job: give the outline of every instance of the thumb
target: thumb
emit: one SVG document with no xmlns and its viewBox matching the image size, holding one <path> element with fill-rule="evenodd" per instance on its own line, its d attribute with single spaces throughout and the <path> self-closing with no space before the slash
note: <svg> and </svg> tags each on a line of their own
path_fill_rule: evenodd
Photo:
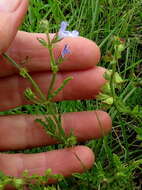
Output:
<svg viewBox="0 0 142 190">
<path fill-rule="evenodd" d="M 2 53 L 7 50 L 7 49 L 10 45 L 14 38 L 17 32 L 19 25 L 20 25 L 27 10 L 28 4 L 28 0 L 0 0 L 0 53 Z"/>
</svg>

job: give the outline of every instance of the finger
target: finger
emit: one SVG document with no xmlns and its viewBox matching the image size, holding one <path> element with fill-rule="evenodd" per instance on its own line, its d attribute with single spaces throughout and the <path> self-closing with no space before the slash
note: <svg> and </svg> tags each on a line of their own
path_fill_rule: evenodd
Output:
<svg viewBox="0 0 142 190">
<path fill-rule="evenodd" d="M 5 117 L 7 116 L 0 117 L 0 121 L 1 125 L 0 130 L 0 150 L 2 151 L 9 150 L 24 149 L 39 146 L 49 145 L 57 143 L 57 142 L 50 137 L 45 131 L 43 127 L 38 123 L 34 121 L 36 117 L 37 119 L 41 116 L 19 115 L 17 116 L 11 116 Z M 62 126 L 65 130 L 66 134 L 68 134 L 73 130 L 75 136 L 77 136 L 78 141 L 84 141 L 92 139 L 96 139 L 101 137 L 107 134 L 111 129 L 111 119 L 109 115 L 105 112 L 101 111 L 89 111 L 87 112 L 86 111 L 82 112 L 68 113 L 63 114 L 62 119 Z"/>
<path fill-rule="evenodd" d="M 17 32 L 18 28 L 22 21 L 27 9 L 28 4 L 28 0 L 1 0 L 0 3 L 0 19 L 1 17 L 0 24 L 0 41 L 1 39 L 0 48 L 0 53 L 4 52 L 8 48 L 15 36 Z"/>
<path fill-rule="evenodd" d="M 55 101 L 67 100 L 88 99 L 95 98 L 96 95 L 100 90 L 102 86 L 105 82 L 103 75 L 105 71 L 105 69 L 101 67 L 96 67 L 94 68 L 89 70 L 72 72 L 68 72 L 58 73 L 57 80 L 54 89 L 57 89 L 61 84 L 66 77 L 70 76 L 74 77 L 73 78 L 65 87 L 55 98 Z M 0 79 L 0 87 L 1 91 L 0 96 L 0 110 L 8 109 L 17 106 L 30 103 L 25 99 L 23 95 L 25 88 L 30 87 L 30 84 L 24 79 L 18 76 L 12 76 L 12 77 Z M 51 74 L 50 74 L 46 72 L 43 73 L 39 73 L 33 74 L 33 77 L 37 82 L 45 94 L 47 94 L 47 90 L 49 86 Z"/>
<path fill-rule="evenodd" d="M 25 65 L 24 65 L 29 71 L 33 72 L 37 72 L 50 70 L 50 60 L 48 51 L 45 47 L 41 46 L 39 42 L 37 41 L 37 37 L 46 38 L 44 34 L 32 34 L 24 32 L 18 32 L 18 33 L 8 52 L 8 53 L 16 62 L 20 64 L 22 62 L 28 57 L 29 59 Z M 98 62 L 100 58 L 100 51 L 97 45 L 93 42 L 89 40 L 82 37 L 77 37 L 79 38 L 66 38 L 56 44 L 54 49 L 54 53 L 56 60 L 61 54 L 61 52 L 66 44 L 68 44 L 71 53 L 66 56 L 66 61 L 60 65 L 60 70 L 63 71 L 80 70 L 84 69 L 88 69 L 96 65 Z M 1 59 L 0 70 L 0 77 L 4 76 L 11 75 L 17 72 L 17 70 L 10 64 L 7 66 L 4 59 Z M 1 71 L 1 67 L 3 71 L 2 73 Z M 53 35 L 51 35 L 52 39 Z"/>
<path fill-rule="evenodd" d="M 43 175 L 44 175 L 45 171 L 50 168 L 51 169 L 53 174 L 61 174 L 66 177 L 71 175 L 73 173 L 80 173 L 84 171 L 86 169 L 88 169 L 93 165 L 94 161 L 94 157 L 93 153 L 88 147 L 82 146 L 78 146 L 76 147 L 50 151 L 46 153 L 28 154 L 0 154 L 0 171 L 2 171 L 7 175 L 13 176 L 20 177 L 24 171 L 24 170 L 28 170 L 30 175 L 34 174 Z"/>
</svg>

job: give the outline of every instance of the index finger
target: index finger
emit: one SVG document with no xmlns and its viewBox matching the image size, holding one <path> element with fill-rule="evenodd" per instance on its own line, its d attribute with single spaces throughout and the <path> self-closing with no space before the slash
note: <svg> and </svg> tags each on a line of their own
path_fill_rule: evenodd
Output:
<svg viewBox="0 0 142 190">
<path fill-rule="evenodd" d="M 31 72 L 35 72 L 46 71 L 50 70 L 50 59 L 49 55 L 48 50 L 44 47 L 38 42 L 37 38 L 42 38 L 46 39 L 46 35 L 44 34 L 32 33 L 22 32 L 18 32 L 16 37 L 12 44 L 7 53 L 19 64 L 27 57 L 29 58 L 29 60 L 24 66 Z M 66 59 L 60 66 L 60 71 L 64 71 L 83 70 L 91 68 L 95 66 L 98 62 L 100 58 L 100 51 L 97 45 L 92 41 L 82 37 L 70 38 L 72 37 L 68 38 L 65 38 L 56 44 L 54 50 L 55 59 L 57 59 L 61 54 L 61 52 L 66 44 L 68 44 L 71 54 L 67 55 Z M 6 60 L 1 58 L 0 61 L 0 77 L 2 77 L 14 74 L 18 71 L 10 64 L 11 63 L 6 64 Z M 51 34 L 52 39 L 54 34 Z"/>
</svg>

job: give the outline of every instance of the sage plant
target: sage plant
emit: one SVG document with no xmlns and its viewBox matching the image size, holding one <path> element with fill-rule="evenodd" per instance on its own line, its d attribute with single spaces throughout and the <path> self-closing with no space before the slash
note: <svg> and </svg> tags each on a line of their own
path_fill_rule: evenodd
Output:
<svg viewBox="0 0 142 190">
<path fill-rule="evenodd" d="M 39 106 L 44 106 L 46 109 L 46 114 L 44 115 L 44 119 L 38 118 L 35 121 L 41 124 L 45 129 L 48 135 L 55 139 L 60 143 L 61 143 L 66 147 L 72 146 L 76 144 L 76 138 L 71 130 L 69 135 L 66 135 L 64 129 L 62 128 L 61 121 L 61 114 L 56 104 L 56 103 L 53 102 L 53 98 L 58 95 L 58 94 L 67 84 L 71 79 L 72 81 L 72 77 L 69 77 L 65 79 L 64 80 L 60 85 L 60 87 L 54 90 L 54 87 L 59 69 L 60 64 L 62 64 L 66 57 L 66 55 L 70 53 L 70 49 L 68 44 L 65 44 L 60 56 L 56 59 L 55 58 L 53 51 L 53 47 L 56 47 L 56 43 L 62 40 L 63 38 L 68 37 L 75 37 L 79 36 L 79 32 L 75 30 L 71 31 L 66 30 L 68 23 L 64 21 L 61 24 L 59 31 L 54 35 L 53 39 L 50 38 L 49 31 L 49 24 L 47 21 L 43 21 L 42 24 L 44 28 L 46 36 L 46 39 L 41 38 L 37 38 L 37 39 L 41 45 L 48 49 L 49 54 L 50 58 L 50 65 L 52 74 L 51 79 L 51 81 L 48 89 L 47 90 L 47 94 L 44 94 L 40 87 L 32 77 L 28 71 L 25 67 L 19 64 L 18 64 L 10 57 L 5 53 L 3 53 L 3 57 L 4 57 L 10 62 L 19 70 L 19 74 L 30 82 L 34 90 L 30 89 L 32 88 L 27 88 L 24 93 L 25 97 L 32 103 L 33 103 Z"/>
</svg>

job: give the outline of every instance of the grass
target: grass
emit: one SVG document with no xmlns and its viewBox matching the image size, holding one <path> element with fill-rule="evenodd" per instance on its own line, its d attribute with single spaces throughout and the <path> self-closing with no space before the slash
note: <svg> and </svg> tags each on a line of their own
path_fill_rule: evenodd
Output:
<svg viewBox="0 0 142 190">
<path fill-rule="evenodd" d="M 44 18 L 49 20 L 52 26 L 51 30 L 54 32 L 62 20 L 66 20 L 69 21 L 71 30 L 75 28 L 79 31 L 81 35 L 94 41 L 101 47 L 102 56 L 106 55 L 112 48 L 111 38 L 115 35 L 126 40 L 127 47 L 124 52 L 122 57 L 117 66 L 117 70 L 126 81 L 123 86 L 118 92 L 118 95 L 132 110 L 137 104 L 139 108 L 139 113 L 142 113 L 141 104 L 142 106 L 142 101 L 141 97 L 142 93 L 141 78 L 142 74 L 141 70 L 142 56 L 141 52 L 142 46 L 142 28 L 141 24 L 142 16 L 142 0 L 63 0 L 31 0 L 31 1 L 27 16 L 21 29 L 30 32 L 42 32 L 39 27 L 40 20 Z M 60 189 L 69 190 L 73 189 L 82 190 L 138 190 L 142 189 L 141 181 L 142 171 L 141 167 L 142 161 L 142 155 L 141 142 L 142 138 L 137 139 L 137 134 L 136 127 L 141 130 L 142 125 L 142 121 L 131 117 L 127 114 L 119 113 L 114 106 L 107 109 L 113 121 L 113 126 L 112 133 L 102 139 L 96 140 L 92 140 L 86 143 L 94 152 L 96 156 L 96 162 L 92 169 L 83 174 L 76 174 L 72 177 L 60 183 Z M 65 101 L 59 104 L 63 112 L 79 111 L 86 110 L 101 109 L 103 104 L 95 100 L 88 100 L 86 101 Z M 31 106 L 24 106 L 21 108 L 17 108 L 14 110 L 4 112 L 0 114 L 17 114 L 25 112 L 31 114 L 44 112 L 44 108 L 35 109 L 35 105 Z M 23 151 L 26 153 L 47 151 L 53 147 L 43 147 Z M 108 65 L 102 58 L 100 65 L 105 67 L 111 70 L 112 65 Z M 140 82 L 137 86 L 133 84 Z M 138 134 L 142 136 L 142 132 Z"/>
</svg>

